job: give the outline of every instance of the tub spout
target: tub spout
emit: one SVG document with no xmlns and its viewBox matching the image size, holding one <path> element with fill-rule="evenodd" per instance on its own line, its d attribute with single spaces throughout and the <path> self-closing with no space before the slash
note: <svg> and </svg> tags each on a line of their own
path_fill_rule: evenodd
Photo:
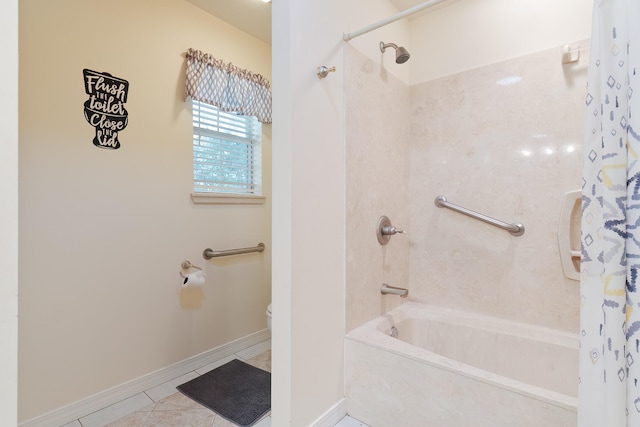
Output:
<svg viewBox="0 0 640 427">
<path fill-rule="evenodd" d="M 385 283 L 383 283 L 381 287 L 381 292 L 383 295 L 387 294 L 398 295 L 402 298 L 406 298 L 408 295 L 408 289 L 391 286 Z"/>
</svg>

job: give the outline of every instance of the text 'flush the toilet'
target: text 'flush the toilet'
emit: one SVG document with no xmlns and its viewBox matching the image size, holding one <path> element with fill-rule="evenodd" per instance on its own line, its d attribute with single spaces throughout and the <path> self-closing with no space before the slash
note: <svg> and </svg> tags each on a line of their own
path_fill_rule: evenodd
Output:
<svg viewBox="0 0 640 427">
<path fill-rule="evenodd" d="M 89 98 L 84 104 L 84 115 L 88 123 L 95 128 L 95 136 L 92 143 L 97 147 L 114 150 L 120 148 L 121 144 L 118 138 L 119 132 L 128 125 L 128 111 L 123 107 L 127 100 L 129 85 L 128 81 L 115 77 L 108 73 L 102 73 L 86 69 L 83 71 L 85 87 L 85 91 Z"/>
</svg>

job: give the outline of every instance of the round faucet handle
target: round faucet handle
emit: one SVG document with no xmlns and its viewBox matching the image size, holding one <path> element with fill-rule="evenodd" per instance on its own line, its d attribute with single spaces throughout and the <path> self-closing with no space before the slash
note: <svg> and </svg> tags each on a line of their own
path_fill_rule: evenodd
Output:
<svg viewBox="0 0 640 427">
<path fill-rule="evenodd" d="M 382 229 L 382 234 L 387 235 L 394 235 L 399 233 L 401 234 L 405 234 L 405 232 L 401 229 L 398 228 L 394 226 L 384 226 Z"/>
<path fill-rule="evenodd" d="M 406 234 L 405 231 L 394 226 L 392 224 L 390 220 L 387 216 L 384 215 L 379 218 L 376 228 L 376 234 L 378 242 L 382 245 L 386 245 L 389 241 L 392 235 L 399 234 Z"/>
</svg>

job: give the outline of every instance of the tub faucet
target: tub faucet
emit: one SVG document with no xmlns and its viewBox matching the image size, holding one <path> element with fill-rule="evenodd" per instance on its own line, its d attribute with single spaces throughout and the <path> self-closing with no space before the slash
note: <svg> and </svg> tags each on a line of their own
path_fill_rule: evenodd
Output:
<svg viewBox="0 0 640 427">
<path fill-rule="evenodd" d="M 385 283 L 383 283 L 381 287 L 381 294 L 385 295 L 387 294 L 398 295 L 402 298 L 406 298 L 408 295 L 408 289 L 391 286 Z"/>
</svg>

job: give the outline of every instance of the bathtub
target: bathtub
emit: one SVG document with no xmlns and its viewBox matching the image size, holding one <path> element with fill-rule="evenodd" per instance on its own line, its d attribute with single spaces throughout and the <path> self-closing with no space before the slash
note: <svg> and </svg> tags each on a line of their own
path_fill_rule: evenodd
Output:
<svg viewBox="0 0 640 427">
<path fill-rule="evenodd" d="M 347 334 L 345 340 L 345 377 L 347 412 L 353 417 L 373 427 L 576 427 L 577 419 L 578 335 L 476 314 L 436 307 L 409 301 L 383 316 L 373 320 Z M 397 338 L 389 336 L 393 325 L 398 330 Z"/>
</svg>

